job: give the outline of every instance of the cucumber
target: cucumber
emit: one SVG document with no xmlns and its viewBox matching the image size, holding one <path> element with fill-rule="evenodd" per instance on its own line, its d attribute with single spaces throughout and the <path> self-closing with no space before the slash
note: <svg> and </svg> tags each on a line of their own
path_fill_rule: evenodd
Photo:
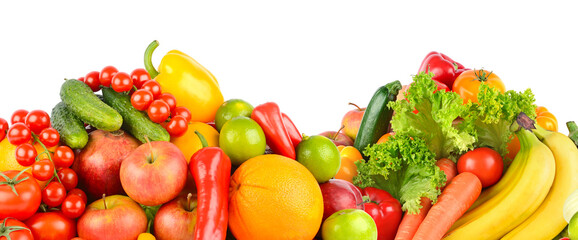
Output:
<svg viewBox="0 0 578 240">
<path fill-rule="evenodd" d="M 66 105 L 68 109 L 82 121 L 98 129 L 109 131 L 116 131 L 122 126 L 123 118 L 118 112 L 103 102 L 93 93 L 89 86 L 82 82 L 74 79 L 70 79 L 65 81 L 61 87 L 60 94 L 61 99 Z"/>
<path fill-rule="evenodd" d="M 375 144 L 381 136 L 387 133 L 394 110 L 388 107 L 389 102 L 395 101 L 398 93 L 402 87 L 400 82 L 396 80 L 377 89 L 367 106 L 361 121 L 359 129 L 353 146 L 360 151 L 365 158 L 367 157 L 362 153 L 368 145 Z"/>
<path fill-rule="evenodd" d="M 83 122 L 71 112 L 68 109 L 64 102 L 60 102 L 52 109 L 51 116 L 51 121 L 52 127 L 58 131 L 60 135 L 60 141 L 66 145 L 73 149 L 82 149 L 87 144 L 88 140 L 88 133 L 87 133 Z"/>
<path fill-rule="evenodd" d="M 133 107 L 130 100 L 130 96 L 117 92 L 110 88 L 104 87 L 102 90 L 104 102 L 113 108 L 121 114 L 123 118 L 123 123 L 122 128 L 132 134 L 136 138 L 143 143 L 150 141 L 170 141 L 170 134 L 159 124 L 152 122 L 145 113 L 138 110 Z"/>
</svg>

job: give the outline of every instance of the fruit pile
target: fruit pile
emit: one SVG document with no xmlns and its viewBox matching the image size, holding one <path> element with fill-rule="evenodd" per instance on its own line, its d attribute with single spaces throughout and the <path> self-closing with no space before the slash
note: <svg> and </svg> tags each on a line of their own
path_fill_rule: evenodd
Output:
<svg viewBox="0 0 578 240">
<path fill-rule="evenodd" d="M 529 89 L 523 92 L 508 91 L 496 73 L 481 69 L 469 69 L 440 53 L 428 53 L 409 86 L 395 80 L 378 88 L 368 104 L 345 113 L 339 131 L 327 131 L 314 135 L 303 134 L 274 101 L 254 105 L 241 99 L 224 99 L 214 76 L 192 58 L 177 50 L 166 53 L 157 69 L 150 59 L 159 42 L 154 40 L 145 51 L 145 66 L 126 73 L 111 66 L 62 82 L 60 100 L 49 113 L 43 110 L 16 110 L 8 121 L 0 117 L 0 239 L 381 239 L 549 239 L 578 236 L 578 126 L 569 121 L 570 137 L 559 133 L 557 119 L 544 107 L 535 105 L 534 96 Z"/>
</svg>

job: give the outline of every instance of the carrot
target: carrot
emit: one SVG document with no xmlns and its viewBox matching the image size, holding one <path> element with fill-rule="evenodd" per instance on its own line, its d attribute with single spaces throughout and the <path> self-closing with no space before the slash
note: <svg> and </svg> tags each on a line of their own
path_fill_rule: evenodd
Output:
<svg viewBox="0 0 578 240">
<path fill-rule="evenodd" d="M 426 216 L 431 207 L 431 200 L 426 197 L 421 197 L 421 206 L 419 213 L 415 214 L 405 214 L 399 226 L 394 240 L 412 240 L 415 233 L 422 222 Z"/>
<path fill-rule="evenodd" d="M 481 181 L 474 174 L 467 172 L 463 172 L 454 177 L 450 183 L 446 187 L 439 197 L 437 203 L 433 205 L 415 234 L 414 240 L 438 240 L 442 238 L 458 218 L 462 216 L 478 197 L 482 189 Z"/>
<path fill-rule="evenodd" d="M 452 160 L 445 158 L 443 158 L 436 161 L 436 166 L 437 166 L 445 173 L 446 177 L 446 183 L 444 186 L 452 180 L 457 174 L 457 169 L 456 162 L 455 164 Z"/>
</svg>

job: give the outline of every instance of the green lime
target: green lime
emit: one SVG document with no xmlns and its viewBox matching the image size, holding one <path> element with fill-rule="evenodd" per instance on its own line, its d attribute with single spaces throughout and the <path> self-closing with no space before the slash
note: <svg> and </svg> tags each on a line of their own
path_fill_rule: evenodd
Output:
<svg viewBox="0 0 578 240">
<path fill-rule="evenodd" d="M 239 99 L 231 99 L 224 102 L 218 109 L 215 116 L 215 125 L 218 131 L 221 131 L 221 129 L 226 122 L 236 117 L 242 116 L 249 117 L 251 116 L 253 110 L 253 106 L 249 103 L 243 100 Z"/>
<path fill-rule="evenodd" d="M 229 157 L 233 165 L 239 165 L 250 158 L 264 154 L 266 146 L 266 139 L 263 131 L 259 124 L 250 118 L 242 116 L 240 117 L 236 117 L 226 122 L 222 128 L 219 137 L 219 146 Z"/>
<path fill-rule="evenodd" d="M 568 234 L 570 239 L 578 239 L 578 213 L 575 213 L 571 219 L 568 226 Z"/>
<path fill-rule="evenodd" d="M 340 152 L 334 143 L 327 137 L 319 135 L 315 135 L 313 136 L 304 136 L 301 142 L 296 146 L 296 160 L 306 167 L 314 176 L 319 183 L 325 182 L 334 177 L 337 173 L 340 167 L 341 161 Z"/>
</svg>

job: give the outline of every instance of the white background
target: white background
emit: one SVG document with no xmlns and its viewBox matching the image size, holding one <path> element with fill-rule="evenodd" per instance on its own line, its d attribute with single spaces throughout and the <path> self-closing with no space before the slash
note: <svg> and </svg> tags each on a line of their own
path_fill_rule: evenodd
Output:
<svg viewBox="0 0 578 240">
<path fill-rule="evenodd" d="M 211 71 L 219 81 L 225 99 L 240 98 L 256 105 L 270 101 L 278 102 L 282 111 L 290 116 L 302 132 L 310 135 L 339 128 L 342 116 L 352 108 L 348 101 L 365 106 L 378 87 L 394 80 L 407 84 L 416 73 L 423 58 L 429 51 L 439 51 L 470 68 L 493 70 L 504 82 L 507 88 L 519 91 L 531 88 L 535 94 L 538 105 L 546 106 L 558 119 L 561 132 L 568 133 L 564 122 L 578 119 L 577 102 L 578 60 L 578 5 L 572 2 L 538 1 L 519 2 L 493 1 L 470 3 L 460 1 L 440 2 L 396 1 L 390 4 L 379 1 L 291 1 L 283 2 L 255 1 L 181 2 L 71 1 L 1 1 L 0 10 L 0 117 L 9 119 L 13 111 L 21 108 L 29 110 L 42 109 L 49 112 L 59 100 L 59 88 L 64 78 L 76 78 L 110 64 L 125 72 L 142 67 L 144 50 L 152 40 L 161 42 L 152 58 L 156 67 L 164 54 L 170 50 L 177 49 L 187 53 Z"/>
</svg>

